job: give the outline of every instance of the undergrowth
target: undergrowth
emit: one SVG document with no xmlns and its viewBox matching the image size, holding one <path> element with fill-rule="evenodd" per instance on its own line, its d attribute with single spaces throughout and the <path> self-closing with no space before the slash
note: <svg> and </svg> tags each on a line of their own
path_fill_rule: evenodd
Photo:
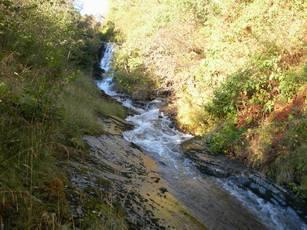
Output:
<svg viewBox="0 0 307 230">
<path fill-rule="evenodd" d="M 69 183 L 65 170 L 57 165 L 58 161 L 82 154 L 87 154 L 87 149 L 81 138 L 86 134 L 97 135 L 103 133 L 103 125 L 99 117 L 111 115 L 123 116 L 124 112 L 117 104 L 103 99 L 100 92 L 95 87 L 88 73 L 93 64 L 100 42 L 99 26 L 92 17 L 82 17 L 73 6 L 71 1 L 61 0 L 48 1 L 30 0 L 6 0 L 0 2 L 0 153 L 0 229 L 48 229 L 73 228 L 74 224 L 68 201 L 66 188 Z M 109 212 L 107 217 L 117 222 L 116 210 L 109 205 L 102 203 Z"/>
<path fill-rule="evenodd" d="M 305 103 L 307 83 L 304 50 L 306 45 L 305 4 L 301 1 L 286 1 L 282 0 L 266 1 L 261 0 L 247 1 L 227 0 L 223 1 L 171 0 L 149 1 L 133 0 L 115 0 L 104 31 L 115 32 L 114 38 L 120 45 L 115 51 L 117 83 L 131 95 L 140 89 L 148 89 L 145 95 L 153 91 L 149 84 L 143 82 L 159 82 L 153 88 L 159 87 L 171 91 L 170 100 L 175 111 L 171 111 L 181 129 L 202 137 L 212 152 L 225 154 L 240 159 L 249 165 L 261 170 L 279 183 L 290 187 L 298 194 L 306 196 L 306 168 L 302 166 L 302 159 L 306 158 L 304 135 L 306 115 Z"/>
</svg>

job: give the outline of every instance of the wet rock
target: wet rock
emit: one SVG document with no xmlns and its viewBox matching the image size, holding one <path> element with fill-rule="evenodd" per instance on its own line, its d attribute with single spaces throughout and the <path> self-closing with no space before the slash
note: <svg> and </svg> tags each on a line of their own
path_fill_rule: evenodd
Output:
<svg viewBox="0 0 307 230">
<path fill-rule="evenodd" d="M 165 188 L 163 187 L 162 187 L 160 188 L 159 189 L 162 194 L 163 194 L 169 191 Z"/>
<path fill-rule="evenodd" d="M 126 121 L 116 116 L 110 115 L 109 118 L 113 119 L 113 120 L 117 125 L 122 126 L 126 129 L 129 129 L 133 127 L 133 125 Z"/>
<path fill-rule="evenodd" d="M 159 177 L 152 177 L 152 178 L 154 181 L 154 183 L 159 183 L 160 179 Z"/>
<path fill-rule="evenodd" d="M 98 62 L 94 64 L 93 68 L 93 72 L 92 74 L 94 79 L 98 80 L 102 80 L 104 76 L 105 70 L 101 68 L 99 63 Z"/>
<path fill-rule="evenodd" d="M 109 135 L 104 135 L 99 137 L 94 137 L 88 136 L 84 138 L 91 148 L 92 153 L 96 159 L 96 163 L 107 166 L 114 169 L 114 174 L 104 173 L 108 180 L 112 180 L 113 186 L 112 194 L 116 199 L 121 201 L 122 206 L 126 211 L 127 221 L 131 229 L 139 229 L 142 225 L 142 230 L 146 225 L 146 229 L 161 229 L 161 224 L 155 219 L 155 217 L 147 204 L 148 200 L 145 203 L 145 198 L 139 193 L 138 188 L 142 182 L 146 177 L 146 169 L 143 163 L 142 156 L 143 153 L 137 148 L 136 148 L 119 136 Z"/>
<path fill-rule="evenodd" d="M 98 50 L 97 57 L 98 55 L 98 60 L 101 60 L 103 57 L 107 47 L 107 43 L 103 42 L 99 48 Z"/>
<path fill-rule="evenodd" d="M 183 153 L 190 159 L 191 159 L 193 164 L 203 173 L 207 175 L 216 177 L 221 178 L 225 178 L 238 173 L 242 172 L 242 164 L 236 161 L 230 159 L 222 155 L 215 155 L 210 152 L 204 142 L 201 138 L 192 138 L 182 144 Z"/>
<path fill-rule="evenodd" d="M 223 155 L 215 155 L 210 152 L 201 138 L 194 138 L 182 144 L 183 152 L 203 174 L 219 178 L 221 178 L 228 183 L 230 182 L 232 185 L 241 189 L 247 194 L 253 194 L 260 198 L 266 202 L 288 209 L 289 207 L 294 208 L 297 214 L 301 216 L 302 219 L 307 219 L 302 213 L 306 212 L 306 208 L 298 204 L 289 191 L 287 191 L 283 188 L 277 185 L 260 173 L 254 170 L 248 168 L 239 162 L 235 160 L 230 159 Z"/>
<path fill-rule="evenodd" d="M 155 93 L 157 97 L 170 97 L 173 93 L 173 89 L 171 88 L 163 88 L 161 89 L 157 89 L 155 92 Z"/>
<path fill-rule="evenodd" d="M 131 97 L 135 100 L 150 100 L 150 99 L 152 96 L 152 92 L 147 89 L 139 89 L 133 92 L 132 93 Z"/>
<path fill-rule="evenodd" d="M 183 150 L 183 152 L 187 153 L 192 152 L 196 152 L 206 154 L 211 154 L 205 143 L 203 139 L 198 137 L 195 137 L 182 143 L 181 146 Z"/>
</svg>

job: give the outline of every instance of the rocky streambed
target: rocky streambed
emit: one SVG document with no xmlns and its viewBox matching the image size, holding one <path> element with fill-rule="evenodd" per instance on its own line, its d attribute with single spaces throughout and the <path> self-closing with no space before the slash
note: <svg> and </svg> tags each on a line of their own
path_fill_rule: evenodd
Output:
<svg viewBox="0 0 307 230">
<path fill-rule="evenodd" d="M 133 101 L 127 96 L 117 92 L 112 77 L 111 64 L 113 45 L 107 44 L 100 66 L 104 70 L 103 79 L 97 81 L 97 85 L 102 91 L 106 95 L 120 103 L 130 111 L 130 116 L 125 120 L 115 117 L 104 118 L 101 123 L 105 126 L 106 133 L 98 137 L 88 136 L 84 138 L 90 148 L 91 154 L 88 160 L 71 165 L 69 172 L 72 182 L 72 186 L 83 191 L 92 191 L 92 187 L 108 195 L 108 201 L 112 206 L 115 202 L 120 206 L 124 213 L 131 229 L 274 229 L 307 229 L 306 225 L 307 217 L 306 208 L 298 206 L 288 192 L 265 178 L 260 174 L 222 156 L 215 156 L 206 151 L 206 146 L 199 140 L 176 130 L 172 122 L 160 109 L 164 105 L 164 100 L 158 98 L 149 102 Z M 82 208 L 75 206 L 76 219 L 82 219 Z M 79 168 L 85 168 L 89 175 L 85 176 L 80 172 Z M 125 228 L 118 224 L 115 229 Z"/>
<path fill-rule="evenodd" d="M 84 159 L 73 160 L 69 161 L 71 163 L 65 165 L 71 180 L 71 186 L 70 190 L 75 191 L 75 194 L 71 193 L 70 203 L 73 210 L 76 226 L 82 228 L 89 212 L 99 218 L 99 215 L 106 216 L 98 211 L 95 205 L 88 211 L 88 207 L 80 202 L 80 194 L 85 197 L 89 197 L 95 202 L 106 202 L 113 206 L 117 204 L 124 213 L 122 214 L 128 224 L 129 229 L 205 229 L 204 225 L 191 215 L 188 209 L 171 194 L 171 189 L 163 178 L 160 177 L 156 162 L 142 151 L 135 145 L 128 142 L 122 137 L 122 133 L 130 127 L 126 122 L 116 117 L 102 119 L 102 122 L 105 124 L 106 134 L 97 137 L 91 136 L 83 137 L 90 147 L 91 154 Z M 125 225 L 114 225 L 114 229 L 126 229 Z M 101 220 L 100 224 L 111 226 L 111 225 Z"/>
</svg>

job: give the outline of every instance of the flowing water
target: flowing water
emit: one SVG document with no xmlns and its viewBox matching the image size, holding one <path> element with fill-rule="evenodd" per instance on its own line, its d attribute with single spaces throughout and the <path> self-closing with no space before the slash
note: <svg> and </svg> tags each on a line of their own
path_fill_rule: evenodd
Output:
<svg viewBox="0 0 307 230">
<path fill-rule="evenodd" d="M 206 175 L 202 173 L 194 166 L 192 162 L 183 155 L 180 144 L 193 137 L 175 129 L 171 120 L 158 109 L 163 103 L 163 99 L 158 98 L 150 102 L 144 103 L 138 103 L 134 102 L 128 97 L 120 93 L 116 92 L 111 71 L 111 63 L 113 51 L 113 44 L 107 44 L 101 63 L 101 68 L 105 70 L 107 74 L 103 80 L 97 81 L 97 86 L 108 95 L 120 102 L 124 106 L 136 112 L 135 115 L 129 116 L 126 120 L 134 125 L 134 129 L 124 132 L 123 137 L 128 141 L 137 145 L 158 162 L 160 168 L 159 173 L 168 183 L 173 194 L 189 209 L 193 216 L 210 229 L 307 229 L 306 225 L 303 220 L 306 216 L 302 218 L 291 208 L 287 199 L 287 192 L 278 186 L 273 184 L 256 173 L 245 169 L 240 173 L 224 178 L 218 178 Z"/>
</svg>

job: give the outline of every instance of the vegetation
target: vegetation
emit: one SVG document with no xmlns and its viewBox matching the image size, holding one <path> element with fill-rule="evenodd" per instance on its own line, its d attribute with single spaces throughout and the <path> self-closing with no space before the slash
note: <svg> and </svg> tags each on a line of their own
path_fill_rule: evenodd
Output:
<svg viewBox="0 0 307 230">
<path fill-rule="evenodd" d="M 125 111 L 115 103 L 102 98 L 88 76 L 94 63 L 94 57 L 102 38 L 114 40 L 118 43 L 114 60 L 115 76 L 119 89 L 131 94 L 136 99 L 151 98 L 156 89 L 170 90 L 170 106 L 181 129 L 202 137 L 213 153 L 224 153 L 231 157 L 238 158 L 250 165 L 261 170 L 276 181 L 291 188 L 296 194 L 307 199 L 306 95 L 307 91 L 307 70 L 304 53 L 306 39 L 305 6 L 301 0 L 203 0 L 112 0 L 112 10 L 103 30 L 92 17 L 82 17 L 74 8 L 70 0 L 1 0 L 0 6 L 0 226 L 10 229 L 71 228 L 75 225 L 67 194 L 70 183 L 64 171 L 59 169 L 60 162 L 86 154 L 88 150 L 81 138 L 85 135 L 98 135 L 105 131 L 100 117 L 112 115 L 125 118 Z M 120 209 L 86 196 L 83 200 L 86 211 L 93 210 L 103 217 L 87 212 L 82 226 L 98 228 L 126 228 Z"/>
<path fill-rule="evenodd" d="M 73 227 L 73 219 L 69 207 L 66 192 L 66 188 L 69 182 L 64 171 L 59 169 L 57 165 L 58 159 L 67 159 L 67 157 L 86 153 L 86 147 L 81 139 L 84 134 L 99 134 L 103 132 L 103 126 L 98 116 L 116 115 L 124 117 L 124 111 L 116 104 L 103 100 L 98 91 L 94 86 L 89 74 L 100 43 L 99 26 L 92 17 L 81 17 L 69 0 L 54 0 L 50 1 L 30 0 L 5 0 L 0 2 L 0 152 L 0 225 L 6 229 L 51 229 Z M 113 222 L 120 221 L 116 213 L 109 205 L 101 203 L 100 208 L 107 209 L 108 213 L 106 217 L 108 222 L 114 218 Z"/>
<path fill-rule="evenodd" d="M 305 33 L 305 6 L 302 1 L 268 0 L 217 1 L 213 0 L 200 1 L 196 0 L 114 0 L 112 10 L 108 18 L 109 22 L 103 30 L 116 32 L 114 38 L 119 44 L 115 57 L 115 75 L 120 86 L 129 93 L 148 95 L 156 88 L 171 89 L 170 106 L 176 112 L 176 120 L 181 128 L 194 134 L 202 136 L 213 152 L 226 154 L 243 160 L 248 164 L 261 170 L 278 182 L 292 188 L 297 194 L 307 197 L 307 177 L 306 124 L 306 110 L 304 106 L 306 102 L 307 78 L 306 73 L 307 69 L 304 63 Z"/>
</svg>

